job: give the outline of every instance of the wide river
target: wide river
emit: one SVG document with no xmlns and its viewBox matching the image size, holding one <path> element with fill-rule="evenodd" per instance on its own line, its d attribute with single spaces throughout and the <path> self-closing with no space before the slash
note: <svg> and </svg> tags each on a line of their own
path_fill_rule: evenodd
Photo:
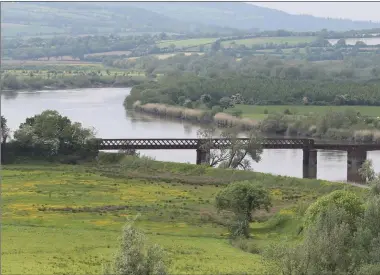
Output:
<svg viewBox="0 0 380 275">
<path fill-rule="evenodd" d="M 80 122 L 87 127 L 94 127 L 97 132 L 97 136 L 103 138 L 196 138 L 199 127 L 185 123 L 169 121 L 151 118 L 134 113 L 126 113 L 122 104 L 125 97 L 129 92 L 130 88 L 103 88 L 99 89 L 87 89 L 29 92 L 21 92 L 15 97 L 1 96 L 1 113 L 7 118 L 9 127 L 14 131 L 28 117 L 38 114 L 47 109 L 56 110 L 62 114 L 68 116 L 71 120 Z M 255 171 L 289 176 L 302 177 L 302 150 L 287 150 L 264 150 L 261 161 L 252 165 Z M 338 181 L 346 181 L 346 163 L 347 159 L 346 152 L 334 151 L 318 151 L 318 159 L 317 178 Z M 196 157 L 196 150 L 143 150 L 142 154 L 153 157 L 158 160 L 195 163 Z M 368 152 L 368 158 L 373 160 L 376 172 L 380 172 L 380 151 Z"/>
</svg>

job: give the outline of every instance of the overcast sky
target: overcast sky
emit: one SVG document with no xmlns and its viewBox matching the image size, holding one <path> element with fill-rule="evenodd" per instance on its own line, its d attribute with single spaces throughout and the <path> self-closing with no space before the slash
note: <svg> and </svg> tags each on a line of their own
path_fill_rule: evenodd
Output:
<svg viewBox="0 0 380 275">
<path fill-rule="evenodd" d="M 380 2 L 251 2 L 251 4 L 281 10 L 291 14 L 305 14 L 312 15 L 320 17 L 341 18 L 345 18 L 355 20 L 363 20 L 368 21 L 370 20 L 380 22 Z"/>
</svg>

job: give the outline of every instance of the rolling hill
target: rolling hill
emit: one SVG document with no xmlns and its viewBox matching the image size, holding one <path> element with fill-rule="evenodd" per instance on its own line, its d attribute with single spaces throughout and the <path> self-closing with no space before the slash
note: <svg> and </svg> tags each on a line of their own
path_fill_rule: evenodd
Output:
<svg viewBox="0 0 380 275">
<path fill-rule="evenodd" d="M 143 33 L 156 32 L 181 33 L 188 32 L 230 32 L 238 29 L 243 30 L 271 30 L 284 29 L 296 31 L 316 31 L 324 28 L 337 31 L 357 29 L 380 28 L 380 23 L 335 19 L 319 18 L 306 15 L 293 15 L 280 11 L 244 3 L 232 2 L 91 2 L 6 2 L 1 4 L 1 10 L 2 36 L 25 36 L 67 34 L 75 35 L 88 34 L 99 34 L 145 32 Z"/>
</svg>

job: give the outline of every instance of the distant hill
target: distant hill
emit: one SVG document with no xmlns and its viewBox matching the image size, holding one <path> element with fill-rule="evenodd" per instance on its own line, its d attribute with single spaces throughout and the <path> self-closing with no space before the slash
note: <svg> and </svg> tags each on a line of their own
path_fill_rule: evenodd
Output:
<svg viewBox="0 0 380 275">
<path fill-rule="evenodd" d="M 196 22 L 208 25 L 212 25 L 240 29 L 247 29 L 258 28 L 262 31 L 284 29 L 294 31 L 318 31 L 325 28 L 329 30 L 342 31 L 358 29 L 367 29 L 380 27 L 380 23 L 375 23 L 368 21 L 355 21 L 344 19 L 334 19 L 322 18 L 306 15 L 294 15 L 278 10 L 256 6 L 252 4 L 233 2 L 149 2 L 129 2 L 128 4 L 164 15 L 168 17 L 186 22 Z"/>
<path fill-rule="evenodd" d="M 87 2 L 6 2 L 1 4 L 1 12 L 2 36 L 57 34 L 61 33 L 70 34 L 93 34 L 100 33 L 104 34 L 117 33 L 146 32 L 168 32 L 175 33 L 200 31 L 205 32 L 222 32 L 226 28 L 209 26 L 199 23 L 185 22 L 151 11 L 131 5 L 127 3 Z"/>
<path fill-rule="evenodd" d="M 329 19 L 303 15 L 291 15 L 284 12 L 244 3 L 230 2 L 89 2 L 2 2 L 1 9 L 2 36 L 16 36 L 55 34 L 98 34 L 142 32 L 168 32 L 172 33 L 195 32 L 229 32 L 235 29 L 246 30 L 254 29 L 267 30 L 283 29 L 297 31 L 316 31 L 324 28 L 338 31 L 356 29 L 380 28 L 379 23 L 334 19 Z"/>
</svg>

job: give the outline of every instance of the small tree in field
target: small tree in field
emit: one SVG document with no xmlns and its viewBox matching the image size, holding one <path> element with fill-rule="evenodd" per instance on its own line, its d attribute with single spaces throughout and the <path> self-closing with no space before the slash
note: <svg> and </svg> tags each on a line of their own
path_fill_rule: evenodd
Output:
<svg viewBox="0 0 380 275">
<path fill-rule="evenodd" d="M 235 221 L 230 230 L 231 230 L 232 236 L 235 237 L 242 235 L 248 238 L 249 236 L 249 224 L 252 220 L 252 212 L 259 209 L 266 209 L 268 212 L 271 205 L 271 199 L 267 190 L 259 188 L 248 182 L 242 182 L 238 183 L 233 183 L 218 193 L 216 197 L 216 206 L 218 210 L 225 210 L 233 212 L 235 215 Z"/>
<path fill-rule="evenodd" d="M 106 266 L 103 272 L 104 275 L 167 275 L 166 267 L 163 260 L 163 250 L 157 245 L 148 245 L 145 235 L 140 231 L 132 226 L 132 224 L 127 224 L 123 230 L 120 247 L 118 252 L 115 256 L 113 263 L 110 265 Z"/>
</svg>

